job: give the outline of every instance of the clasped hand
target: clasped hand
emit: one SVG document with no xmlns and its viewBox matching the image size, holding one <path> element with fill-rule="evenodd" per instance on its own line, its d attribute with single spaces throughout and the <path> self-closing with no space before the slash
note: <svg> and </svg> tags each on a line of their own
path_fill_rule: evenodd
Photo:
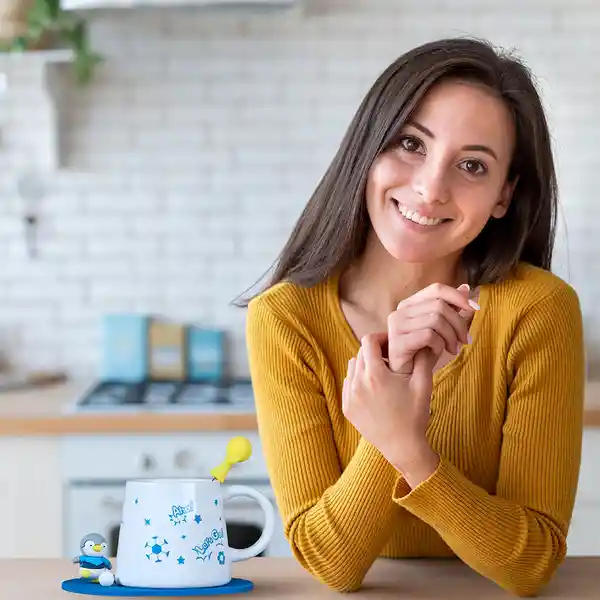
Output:
<svg viewBox="0 0 600 600">
<path fill-rule="evenodd" d="M 439 459 L 428 443 L 426 433 L 429 419 L 434 367 L 444 350 L 456 355 L 463 344 L 468 343 L 468 325 L 465 317 L 478 308 L 468 297 L 469 288 L 465 285 L 456 289 L 440 284 L 433 284 L 401 302 L 388 319 L 388 331 L 364 336 L 357 356 L 350 359 L 342 393 L 342 407 L 344 415 L 357 429 L 364 438 L 378 448 L 385 458 L 400 471 L 412 489 L 427 478 L 436 470 Z M 387 345 L 387 362 L 382 349 Z"/>
</svg>

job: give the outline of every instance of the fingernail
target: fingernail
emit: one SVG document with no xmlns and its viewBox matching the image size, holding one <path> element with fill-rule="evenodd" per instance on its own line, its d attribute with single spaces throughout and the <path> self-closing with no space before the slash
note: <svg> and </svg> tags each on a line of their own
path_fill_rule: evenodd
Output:
<svg viewBox="0 0 600 600">
<path fill-rule="evenodd" d="M 467 333 L 467 343 L 470 344 L 473 342 L 473 339 L 470 333 Z"/>
<path fill-rule="evenodd" d="M 458 289 L 460 291 L 468 291 L 470 290 L 470 286 L 467 284 L 461 284 Z"/>
<path fill-rule="evenodd" d="M 456 354 L 458 355 L 460 353 L 462 346 L 461 342 L 457 343 L 455 355 Z"/>
<path fill-rule="evenodd" d="M 469 298 L 468 302 L 471 307 L 475 310 L 480 310 L 480 306 L 474 301 L 470 299 Z"/>
</svg>

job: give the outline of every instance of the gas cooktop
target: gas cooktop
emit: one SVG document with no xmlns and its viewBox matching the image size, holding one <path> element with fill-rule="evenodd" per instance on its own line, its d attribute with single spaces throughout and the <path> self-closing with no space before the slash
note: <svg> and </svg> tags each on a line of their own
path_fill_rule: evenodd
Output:
<svg viewBox="0 0 600 600">
<path fill-rule="evenodd" d="M 98 383 L 76 400 L 69 412 L 102 412 L 125 411 L 165 411 L 244 412 L 255 412 L 253 390 L 249 379 L 234 379 L 219 382 L 175 381 L 167 381 L 151 380 L 140 383 L 108 382 L 108 381 Z"/>
</svg>

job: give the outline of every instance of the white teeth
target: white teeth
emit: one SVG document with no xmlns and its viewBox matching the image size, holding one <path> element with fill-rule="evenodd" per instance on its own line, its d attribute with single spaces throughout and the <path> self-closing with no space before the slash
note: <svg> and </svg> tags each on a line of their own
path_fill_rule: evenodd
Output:
<svg viewBox="0 0 600 600">
<path fill-rule="evenodd" d="M 440 218 L 435 219 L 426 217 L 421 215 L 416 211 L 409 209 L 398 203 L 398 207 L 401 214 L 407 219 L 424 226 L 430 226 L 439 224 L 444 220 Z"/>
</svg>

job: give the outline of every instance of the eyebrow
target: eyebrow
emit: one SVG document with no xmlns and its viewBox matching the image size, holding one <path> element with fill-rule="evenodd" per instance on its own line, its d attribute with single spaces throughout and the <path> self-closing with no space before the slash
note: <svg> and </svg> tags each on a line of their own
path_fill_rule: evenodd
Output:
<svg viewBox="0 0 600 600">
<path fill-rule="evenodd" d="M 496 153 L 488 146 L 475 144 L 476 145 L 469 145 L 463 146 L 462 150 L 471 151 L 477 151 L 481 152 L 486 153 L 491 156 L 495 159 L 498 160 Z M 430 138 L 435 139 L 434 134 L 427 128 L 421 124 L 415 121 L 410 121 L 406 124 L 414 127 Z"/>
</svg>

